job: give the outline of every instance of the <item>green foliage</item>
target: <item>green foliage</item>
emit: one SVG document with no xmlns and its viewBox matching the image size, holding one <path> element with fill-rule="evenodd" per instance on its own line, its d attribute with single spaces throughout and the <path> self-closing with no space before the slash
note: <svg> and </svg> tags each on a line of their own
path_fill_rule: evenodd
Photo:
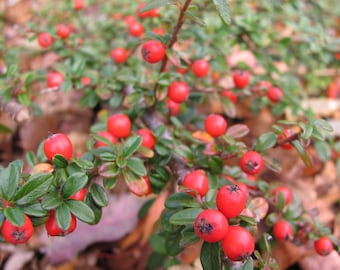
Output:
<svg viewBox="0 0 340 270">
<path fill-rule="evenodd" d="M 339 52 L 339 39 L 331 34 L 339 7 L 331 0 L 321 2 L 311 1 L 231 1 L 225 0 L 203 1 L 188 1 L 155 0 L 147 2 L 140 12 L 146 12 L 159 7 L 160 16 L 138 19 L 147 30 L 142 37 L 131 36 L 127 25 L 123 19 L 114 19 L 118 12 L 124 17 L 135 13 L 138 2 L 102 1 L 90 12 L 70 12 L 70 1 L 58 1 L 49 5 L 26 26 L 31 30 L 29 38 L 25 31 L 23 35 L 35 43 L 38 32 L 46 31 L 54 36 L 52 47 L 35 51 L 40 56 L 50 50 L 60 58 L 52 67 L 64 75 L 65 80 L 57 90 L 48 88 L 46 83 L 47 69 L 24 70 L 19 61 L 21 48 L 4 48 L 0 61 L 4 60 L 6 67 L 0 71 L 0 108 L 10 100 L 27 107 L 37 108 L 33 97 L 41 84 L 49 91 L 70 91 L 74 89 L 81 91 L 80 105 L 86 108 L 127 113 L 132 123 L 132 133 L 126 138 L 117 138 L 116 144 L 97 134 L 106 129 L 107 116 L 98 115 L 98 121 L 92 125 L 88 151 L 79 158 L 73 158 L 69 161 L 59 154 L 53 158 L 53 172 L 32 174 L 23 173 L 23 162 L 15 161 L 0 169 L 0 220 L 7 219 L 17 226 L 24 224 L 24 214 L 30 215 L 36 225 L 44 223 L 50 210 L 55 210 L 57 224 L 63 231 L 70 227 L 72 214 L 83 223 L 96 224 L 101 220 L 102 208 L 109 204 L 108 190 L 115 188 L 120 180 L 136 193 L 145 191 L 144 176 L 149 178 L 152 192 L 156 194 L 169 191 L 159 224 L 150 238 L 150 243 L 154 251 L 147 262 L 150 269 L 178 264 L 178 254 L 186 247 L 199 241 L 193 226 L 195 219 L 203 209 L 216 209 L 215 199 L 218 188 L 234 181 L 223 179 L 226 175 L 234 177 L 236 182 L 243 182 L 255 194 L 264 200 L 263 205 L 258 205 L 250 198 L 245 212 L 231 220 L 231 224 L 239 224 L 249 229 L 255 228 L 260 220 L 258 213 L 266 215 L 267 232 L 281 216 L 292 222 L 306 222 L 304 209 L 296 199 L 287 207 L 282 193 L 275 202 L 269 192 L 271 184 L 259 179 L 253 184 L 236 166 L 230 167 L 226 165 L 228 159 L 238 158 L 245 150 L 254 150 L 261 153 L 267 167 L 277 173 L 281 172 L 280 162 L 267 154 L 267 150 L 281 146 L 278 135 L 284 133 L 283 125 L 296 130 L 291 138 L 286 138 L 306 165 L 313 166 L 305 146 L 312 145 L 322 161 L 332 159 L 333 150 L 340 154 L 340 146 L 332 138 L 332 127 L 326 120 L 316 119 L 311 110 L 301 107 L 301 100 L 322 95 L 331 78 L 320 75 L 321 70 L 339 67 L 333 53 Z M 226 262 L 219 243 L 203 242 L 200 259 L 204 269 L 253 269 L 255 264 L 252 257 L 236 267 Z M 192 132 L 204 130 L 204 122 L 208 107 L 216 102 L 223 108 L 219 112 L 229 119 L 227 133 L 217 138 L 211 138 L 205 134 L 197 135 Z M 203 168 L 209 177 L 209 191 L 203 198 L 190 195 L 183 190 L 175 192 L 188 171 Z M 166 105 L 168 85 L 175 80 L 187 82 L 190 87 L 190 97 L 180 105 L 180 114 L 172 115 Z M 271 129 L 255 138 L 249 127 L 241 121 L 267 108 L 279 120 Z M 242 90 L 236 89 L 237 103 L 222 95 L 225 86 L 221 81 L 239 69 L 248 71 L 251 75 L 250 84 Z M 149 39 L 160 40 L 166 46 L 166 57 L 158 64 L 152 65 L 141 61 L 140 44 Z M 279 86 L 284 94 L 283 101 L 273 104 L 268 98 L 264 89 L 258 89 L 259 82 L 264 80 Z M 207 59 L 211 69 L 207 78 L 197 78 L 190 70 L 195 59 Z M 150 127 L 158 143 L 151 150 L 143 145 L 143 139 L 134 132 L 141 127 Z M 60 23 L 61 15 L 66 24 L 73 24 L 76 29 L 67 40 L 62 40 L 55 35 L 55 26 Z M 271 252 L 267 236 L 254 254 L 262 268 L 276 265 L 271 258 L 263 260 L 261 252 Z M 47 161 L 41 142 L 36 153 L 28 152 L 26 158 L 29 167 Z M 129 55 L 125 63 L 115 63 L 110 57 L 111 50 L 118 47 L 126 48 Z M 84 202 L 69 198 L 82 189 L 88 191 Z M 248 56 L 232 64 L 231 58 L 238 49 Z M 150 200 L 140 211 L 139 218 L 144 217 L 155 200 Z M 330 233 L 317 223 L 313 234 Z M 299 120 L 284 120 L 287 109 Z M 11 133 L 11 129 L 1 123 L 0 133 Z M 80 80 L 85 77 L 91 78 L 90 85 L 83 85 Z M 250 112 L 239 115 L 239 103 Z M 164 29 L 164 35 L 151 31 L 155 27 Z M 340 175 L 340 158 L 335 157 L 337 169 Z M 39 22 L 41 15 L 47 18 L 43 25 Z M 97 148 L 96 140 L 107 145 Z M 185 74 L 177 73 L 178 68 L 186 70 Z M 48 16 L 52 7 L 56 16 Z"/>
</svg>

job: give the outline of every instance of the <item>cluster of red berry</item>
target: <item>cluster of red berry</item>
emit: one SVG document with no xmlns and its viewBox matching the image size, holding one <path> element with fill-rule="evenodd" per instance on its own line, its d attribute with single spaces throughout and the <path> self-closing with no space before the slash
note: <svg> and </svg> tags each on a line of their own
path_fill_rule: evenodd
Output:
<svg viewBox="0 0 340 270">
<path fill-rule="evenodd" d="M 119 139 L 124 139 L 128 138 L 131 134 L 131 126 L 132 126 L 130 118 L 125 114 L 114 114 L 109 117 L 107 121 L 107 130 L 102 131 L 98 132 L 98 135 L 105 138 L 113 144 L 116 144 Z M 148 195 L 152 192 L 149 177 L 146 175 L 141 177 L 140 181 L 138 181 L 138 186 L 136 182 L 127 182 L 127 185 L 130 191 L 137 196 L 144 196 Z M 134 133 L 140 136 L 142 140 L 141 145 L 153 151 L 156 143 L 156 139 L 154 135 L 150 129 L 142 128 L 135 131 Z M 106 142 L 98 141 L 95 143 L 95 147 L 107 146 Z"/>
</svg>

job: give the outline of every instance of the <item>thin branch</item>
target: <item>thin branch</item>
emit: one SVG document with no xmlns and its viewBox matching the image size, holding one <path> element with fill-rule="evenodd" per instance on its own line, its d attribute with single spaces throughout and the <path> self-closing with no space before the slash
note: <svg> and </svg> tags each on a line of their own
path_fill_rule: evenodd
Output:
<svg viewBox="0 0 340 270">
<path fill-rule="evenodd" d="M 300 132 L 296 133 L 294 133 L 286 138 L 279 141 L 277 141 L 277 143 L 272 147 L 275 148 L 281 146 L 287 143 L 289 143 L 293 141 L 298 139 L 299 137 Z"/>
<path fill-rule="evenodd" d="M 176 42 L 178 38 L 178 34 L 185 20 L 184 16 L 186 11 L 188 8 L 192 0 L 186 0 L 183 6 L 180 11 L 179 18 L 178 16 L 177 22 L 174 28 L 174 30 L 172 34 L 171 39 L 168 45 L 167 46 L 168 49 L 172 48 L 173 46 Z M 164 58 L 163 58 L 159 72 L 159 73 L 163 73 L 164 72 L 169 59 L 168 58 L 166 54 Z M 156 83 L 153 90 L 154 90 L 154 93 L 156 96 L 156 92 L 160 84 Z"/>
</svg>

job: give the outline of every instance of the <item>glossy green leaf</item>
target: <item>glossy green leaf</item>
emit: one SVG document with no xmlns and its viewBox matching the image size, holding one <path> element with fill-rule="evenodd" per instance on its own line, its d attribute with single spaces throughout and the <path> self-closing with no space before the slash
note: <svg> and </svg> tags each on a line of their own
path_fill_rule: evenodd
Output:
<svg viewBox="0 0 340 270">
<path fill-rule="evenodd" d="M 9 201 L 12 199 L 17 189 L 17 187 L 19 183 L 20 177 L 20 173 L 17 166 L 16 166 L 14 162 L 11 162 L 5 169 L 1 169 L 0 174 L 0 193 L 1 197 Z"/>
<path fill-rule="evenodd" d="M 173 209 L 182 208 L 184 202 L 195 202 L 195 201 L 194 197 L 184 192 L 178 192 L 170 195 L 165 202 L 165 206 L 170 209 Z"/>
<path fill-rule="evenodd" d="M 36 163 L 36 158 L 34 152 L 30 151 L 28 151 L 25 156 L 27 162 L 29 166 L 33 167 Z"/>
<path fill-rule="evenodd" d="M 52 161 L 55 166 L 59 168 L 66 168 L 68 164 L 68 161 L 61 155 L 56 155 L 53 157 L 53 161 Z"/>
<path fill-rule="evenodd" d="M 104 143 L 109 146 L 113 147 L 115 145 L 110 140 L 102 136 L 95 134 L 92 135 L 95 140 L 95 141 L 99 141 Z M 113 153 L 112 151 L 111 153 Z"/>
<path fill-rule="evenodd" d="M 75 173 L 69 176 L 63 186 L 61 192 L 62 197 L 64 198 L 68 198 L 84 187 L 85 187 L 88 182 L 88 177 L 85 173 L 81 172 L 77 172 L 79 173 Z"/>
<path fill-rule="evenodd" d="M 99 185 L 99 184 L 95 183 L 91 185 L 90 192 L 92 195 L 93 200 L 99 207 L 103 207 L 108 205 L 108 197 L 105 190 Z"/>
<path fill-rule="evenodd" d="M 224 23 L 228 25 L 231 23 L 230 10 L 229 4 L 228 0 L 213 0 L 214 3 L 219 14 L 219 15 Z"/>
<path fill-rule="evenodd" d="M 241 220 L 249 224 L 249 225 L 253 225 L 256 226 L 257 224 L 256 220 L 253 219 L 255 218 L 251 218 L 247 216 L 241 215 L 239 215 L 240 220 Z"/>
<path fill-rule="evenodd" d="M 209 169 L 210 169 L 212 173 L 219 174 L 222 172 L 223 168 L 223 160 L 218 156 L 213 156 L 208 159 L 208 163 Z"/>
<path fill-rule="evenodd" d="M 37 158 L 38 162 L 46 162 L 47 160 L 47 158 L 44 152 L 44 144 L 45 140 L 41 142 L 38 147 L 37 152 Z"/>
<path fill-rule="evenodd" d="M 116 158 L 116 163 L 119 168 L 122 169 L 126 167 L 127 163 L 127 158 L 123 156 L 118 156 L 117 160 Z"/>
<path fill-rule="evenodd" d="M 85 170 L 90 170 L 94 168 L 94 166 L 93 162 L 87 160 L 79 159 L 73 159 L 72 162 L 74 163 L 79 167 Z"/>
<path fill-rule="evenodd" d="M 200 208 L 190 208 L 186 209 L 179 211 L 173 215 L 172 215 L 170 219 L 170 223 L 174 225 L 184 225 L 193 224 L 196 218 L 202 211 L 202 209 Z"/>
<path fill-rule="evenodd" d="M 132 157 L 127 160 L 127 167 L 133 172 L 137 175 L 140 176 L 145 176 L 147 173 L 147 171 L 144 165 L 144 163 L 141 159 L 134 157 Z"/>
<path fill-rule="evenodd" d="M 302 138 L 306 140 L 310 138 L 313 132 L 313 125 L 309 124 L 300 123 L 300 125 L 299 125 L 302 129 L 303 130 L 302 135 L 301 133 Z"/>
<path fill-rule="evenodd" d="M 63 203 L 62 199 L 57 195 L 59 194 L 53 193 L 49 193 L 45 195 L 42 200 L 41 205 L 43 209 L 48 210 L 56 209 L 58 207 Z"/>
<path fill-rule="evenodd" d="M 241 270 L 253 270 L 254 268 L 254 263 L 252 257 L 249 257 L 245 263 L 238 269 Z"/>
<path fill-rule="evenodd" d="M 79 76 L 85 67 L 85 58 L 83 57 L 75 57 L 72 67 L 72 72 L 75 76 Z"/>
<path fill-rule="evenodd" d="M 315 149 L 319 156 L 322 161 L 324 162 L 330 159 L 331 155 L 331 150 L 330 146 L 327 142 L 323 141 L 315 141 L 314 145 Z"/>
<path fill-rule="evenodd" d="M 333 127 L 330 124 L 330 123 L 323 119 L 317 119 L 312 122 L 313 125 L 327 132 L 329 132 L 329 133 L 334 131 Z"/>
<path fill-rule="evenodd" d="M 110 189 L 114 189 L 117 183 L 118 183 L 119 177 L 114 177 L 110 178 L 104 178 L 103 180 L 103 184 L 105 188 Z"/>
<path fill-rule="evenodd" d="M 64 203 L 57 208 L 56 209 L 55 216 L 56 214 L 56 222 L 59 228 L 63 230 L 68 230 L 71 224 L 71 214 L 70 210 L 66 204 Z"/>
<path fill-rule="evenodd" d="M 35 73 L 32 70 L 31 72 L 27 72 L 24 77 L 24 82 L 26 86 L 30 85 L 34 80 L 36 77 Z"/>
<path fill-rule="evenodd" d="M 219 243 L 213 243 L 203 242 L 203 244 L 201 250 L 200 258 L 202 266 L 204 270 L 212 270 L 221 269 L 221 260 Z"/>
<path fill-rule="evenodd" d="M 32 102 L 29 96 L 25 93 L 20 93 L 17 97 L 18 101 L 23 105 L 25 106 L 29 106 L 33 103 Z"/>
<path fill-rule="evenodd" d="M 169 233 L 166 237 L 165 247 L 168 255 L 173 256 L 175 256 L 182 251 L 183 248 L 180 246 L 180 242 L 182 237 L 181 232 L 181 228 L 177 228 L 177 230 L 173 230 L 170 234 Z"/>
<path fill-rule="evenodd" d="M 160 253 L 165 254 L 166 254 L 165 239 L 164 237 L 158 234 L 152 234 L 149 239 L 150 244 L 153 250 L 154 250 Z"/>
<path fill-rule="evenodd" d="M 51 184 L 53 179 L 53 175 L 49 173 L 40 173 L 38 174 L 32 175 L 28 180 L 17 192 L 14 197 L 14 202 L 15 200 L 16 204 L 22 205 L 32 203 L 36 200 L 43 196 L 48 190 Z"/>
<path fill-rule="evenodd" d="M 311 167 L 312 165 L 311 159 L 310 158 L 308 154 L 303 147 L 299 141 L 295 140 L 296 141 L 292 141 L 291 143 L 294 147 L 298 153 L 300 157 L 303 161 L 304 163 L 307 167 Z"/>
<path fill-rule="evenodd" d="M 21 209 L 17 208 L 7 208 L 4 210 L 4 214 L 7 220 L 8 219 L 10 222 L 11 223 L 16 226 L 22 226 L 25 222 L 24 212 Z"/>
<path fill-rule="evenodd" d="M 134 154 L 137 151 L 140 146 L 142 142 L 142 140 L 141 136 L 137 135 L 133 135 L 128 138 L 124 144 L 122 149 L 122 153 L 125 158 L 127 158 Z"/>
<path fill-rule="evenodd" d="M 86 223 L 90 223 L 90 224 L 94 222 L 95 216 L 93 211 L 88 205 L 81 201 L 73 200 L 68 200 L 66 203 L 72 213 L 80 220 Z"/>
<path fill-rule="evenodd" d="M 152 9 L 158 8 L 170 3 L 174 1 L 168 0 L 155 0 L 151 2 L 144 6 L 140 11 L 143 12 L 148 11 Z"/>
<path fill-rule="evenodd" d="M 39 203 L 32 203 L 34 204 L 30 204 L 22 206 L 21 209 L 24 213 L 30 216 L 35 217 L 42 217 L 46 216 L 48 212 L 41 207 L 43 206 Z"/>
<path fill-rule="evenodd" d="M 193 225 L 187 225 L 181 232 L 182 237 L 181 238 L 180 242 L 180 246 L 183 247 L 193 244 L 199 241 L 200 239 L 194 231 L 194 229 Z"/>
<path fill-rule="evenodd" d="M 258 139 L 258 140 L 255 146 L 255 151 L 261 152 L 272 147 L 276 144 L 277 140 L 277 135 L 273 132 L 269 132 L 262 134 Z"/>
<path fill-rule="evenodd" d="M 102 208 L 97 205 L 94 201 L 91 193 L 88 193 L 85 200 L 86 204 L 90 207 L 94 214 L 94 221 L 87 223 L 93 225 L 98 223 L 100 220 L 102 216 Z"/>
</svg>

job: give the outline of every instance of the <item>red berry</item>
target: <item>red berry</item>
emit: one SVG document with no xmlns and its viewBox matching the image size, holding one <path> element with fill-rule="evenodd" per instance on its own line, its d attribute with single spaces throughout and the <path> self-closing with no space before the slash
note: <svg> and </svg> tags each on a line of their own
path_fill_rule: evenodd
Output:
<svg viewBox="0 0 340 270">
<path fill-rule="evenodd" d="M 283 133 L 285 134 L 279 134 L 278 137 L 278 141 L 283 140 L 291 136 L 292 135 L 292 131 L 289 129 L 283 129 Z M 294 147 L 288 142 L 287 142 L 282 145 L 280 145 L 281 148 L 286 150 L 290 150 Z"/>
<path fill-rule="evenodd" d="M 111 116 L 110 116 L 107 121 L 107 128 L 108 132 L 112 134 L 114 137 L 119 138 L 125 138 L 129 136 L 130 135 L 131 127 L 131 122 L 128 116 L 124 114 L 116 114 Z"/>
<path fill-rule="evenodd" d="M 142 129 L 138 129 L 136 133 L 141 136 L 142 140 L 142 146 L 146 147 L 150 149 L 153 149 L 156 143 L 156 142 L 155 138 L 153 134 L 150 130 L 144 128 Z"/>
<path fill-rule="evenodd" d="M 328 87 L 327 92 L 327 97 L 331 99 L 337 98 L 340 91 L 339 92 L 339 88 L 338 86 L 335 82 L 331 82 Z"/>
<path fill-rule="evenodd" d="M 188 193 L 196 197 L 196 193 L 203 197 L 205 196 L 208 190 L 209 184 L 209 180 L 204 171 L 202 170 L 195 170 L 185 175 L 182 185 L 187 188 L 193 191 Z"/>
<path fill-rule="evenodd" d="M 135 195 L 139 197 L 145 196 L 150 194 L 152 193 L 150 180 L 148 176 L 143 176 L 139 179 L 136 179 L 132 181 L 126 181 L 128 187 L 130 191 L 131 192 Z"/>
<path fill-rule="evenodd" d="M 284 186 L 280 186 L 276 188 L 272 191 L 272 193 L 275 197 L 275 201 L 278 201 L 279 195 L 279 194 L 283 194 L 282 195 L 284 199 L 285 203 L 285 205 L 291 204 L 290 203 L 292 199 L 292 193 L 290 189 Z"/>
<path fill-rule="evenodd" d="M 39 34 L 37 39 L 38 41 L 38 43 L 41 47 L 46 48 L 50 47 L 51 46 L 53 41 L 52 36 L 48 33 L 44 32 Z"/>
<path fill-rule="evenodd" d="M 250 78 L 249 77 L 249 73 L 245 71 L 238 71 L 233 74 L 233 80 L 236 88 L 237 88 L 241 89 L 246 87 L 249 83 Z"/>
<path fill-rule="evenodd" d="M 108 140 L 114 144 L 118 141 L 117 140 L 112 134 L 107 131 L 99 131 L 97 135 L 104 138 Z M 106 146 L 108 145 L 104 142 L 98 140 L 98 142 L 97 140 L 94 146 L 96 147 L 94 148 L 96 148 L 104 146 Z"/>
<path fill-rule="evenodd" d="M 261 172 L 264 166 L 264 161 L 262 157 L 258 152 L 254 151 L 248 151 L 241 157 L 240 162 L 240 167 L 242 171 L 248 174 L 252 175 L 257 174 Z"/>
<path fill-rule="evenodd" d="M 293 229 L 291 225 L 285 220 L 281 219 L 283 220 L 280 220 L 276 223 L 275 224 L 273 228 L 273 234 L 276 240 L 280 241 L 285 240 L 291 239 L 293 236 Z"/>
<path fill-rule="evenodd" d="M 215 114 L 211 114 L 205 119 L 204 126 L 207 133 L 213 137 L 218 137 L 224 134 L 226 134 L 225 133 L 227 129 L 227 121 L 221 115 Z"/>
<path fill-rule="evenodd" d="M 195 76 L 200 77 L 204 77 L 208 75 L 210 68 L 210 66 L 208 62 L 202 59 L 194 61 L 194 62 L 192 66 L 192 70 L 195 75 Z"/>
<path fill-rule="evenodd" d="M 45 141 L 44 144 L 44 152 L 48 160 L 52 161 L 55 155 L 62 155 L 67 161 L 71 158 L 73 153 L 72 144 L 68 136 L 64 134 L 60 133 L 50 135 Z"/>
<path fill-rule="evenodd" d="M 224 92 L 223 90 L 221 94 L 223 94 L 221 95 L 229 99 L 232 103 L 236 104 L 238 100 L 238 95 L 236 93 L 229 90 L 224 90 Z"/>
<path fill-rule="evenodd" d="M 155 17 L 159 16 L 158 11 L 157 9 L 153 9 L 143 12 L 139 11 L 146 5 L 144 4 L 140 4 L 137 9 L 136 12 L 137 15 L 141 18 L 151 17 Z"/>
<path fill-rule="evenodd" d="M 56 219 L 56 214 L 54 210 L 51 210 L 49 214 L 49 217 L 45 224 L 46 232 L 47 230 L 48 235 L 53 236 L 64 236 L 71 233 L 76 229 L 77 223 L 76 217 L 72 214 L 71 215 L 71 222 L 69 228 L 66 230 L 62 230 L 58 225 Z"/>
<path fill-rule="evenodd" d="M 176 72 L 183 75 L 184 74 L 187 72 L 187 68 L 183 68 L 177 67 L 176 70 Z"/>
<path fill-rule="evenodd" d="M 217 242 L 222 240 L 225 236 L 228 230 L 228 222 L 225 216 L 217 210 L 213 209 L 206 209 L 201 212 L 197 217 L 194 223 L 194 230 L 197 236 L 203 240 L 207 242 Z"/>
<path fill-rule="evenodd" d="M 282 90 L 280 88 L 276 87 L 270 87 L 267 92 L 267 96 L 270 101 L 275 104 L 276 103 L 281 102 L 283 100 L 284 94 Z"/>
<path fill-rule="evenodd" d="M 184 102 L 188 97 L 190 92 L 189 88 L 186 82 L 181 82 L 175 81 L 171 83 L 168 88 L 168 96 L 171 100 L 175 102 L 180 103 Z"/>
<path fill-rule="evenodd" d="M 144 28 L 142 24 L 138 22 L 134 22 L 129 25 L 129 32 L 131 36 L 137 37 L 141 36 L 144 32 Z"/>
<path fill-rule="evenodd" d="M 69 38 L 67 37 L 69 36 L 71 32 L 69 27 L 63 24 L 61 24 L 57 26 L 57 28 L 56 32 L 59 37 L 63 39 Z"/>
<path fill-rule="evenodd" d="M 116 64 L 122 63 L 126 61 L 129 55 L 127 50 L 123 48 L 116 48 L 112 50 L 110 54 L 111 56 L 111 57 Z"/>
<path fill-rule="evenodd" d="M 85 86 L 90 84 L 91 83 L 91 79 L 88 77 L 82 77 L 81 80 L 82 85 Z"/>
<path fill-rule="evenodd" d="M 326 256 L 330 254 L 333 250 L 333 245 L 331 241 L 331 240 L 324 236 L 323 236 L 314 242 L 314 247 L 317 253 L 322 256 Z"/>
<path fill-rule="evenodd" d="M 124 17 L 124 22 L 129 26 L 132 24 L 137 22 L 136 18 L 134 16 L 130 15 Z"/>
<path fill-rule="evenodd" d="M 77 200 L 82 201 L 84 201 L 85 197 L 87 192 L 86 189 L 81 189 L 69 197 L 69 199 Z"/>
<path fill-rule="evenodd" d="M 47 81 L 48 87 L 58 87 L 63 83 L 64 79 L 64 75 L 58 72 L 51 72 L 48 74 Z"/>
<path fill-rule="evenodd" d="M 240 226 L 230 226 L 227 231 L 226 235 L 222 241 L 222 248 L 225 254 L 229 260 L 234 261 L 243 261 L 247 259 L 253 252 L 255 248 L 255 244 L 253 236 L 244 228 Z"/>
<path fill-rule="evenodd" d="M 165 34 L 165 30 L 162 28 L 154 28 L 153 27 L 152 32 L 158 35 L 164 36 Z"/>
<path fill-rule="evenodd" d="M 180 104 L 171 100 L 172 99 L 167 99 L 166 102 L 167 107 L 169 111 L 169 115 L 174 116 L 178 114 L 180 110 Z"/>
<path fill-rule="evenodd" d="M 75 10 L 79 10 L 83 9 L 84 5 L 84 0 L 74 0 L 74 8 Z"/>
<path fill-rule="evenodd" d="M 218 191 L 216 197 L 216 205 L 219 210 L 228 218 L 233 218 L 239 215 L 245 207 L 247 197 L 246 197 L 244 192 L 241 190 L 239 186 L 235 184 L 236 185 L 230 185 L 222 186 Z"/>
<path fill-rule="evenodd" d="M 156 9 L 151 9 L 149 12 L 149 17 L 153 18 L 158 17 L 161 15 L 158 13 L 158 9 L 154 8 Z"/>
<path fill-rule="evenodd" d="M 14 244 L 21 244 L 26 242 L 30 239 L 33 234 L 34 230 L 33 225 L 30 219 L 27 215 L 24 215 L 25 221 L 23 225 L 21 226 L 17 226 L 13 225 L 10 221 L 6 219 L 3 223 L 1 228 L 1 232 L 4 239 L 8 242 Z"/>
<path fill-rule="evenodd" d="M 236 186 L 237 184 L 240 190 L 241 190 L 244 195 L 247 201 L 247 199 L 249 194 L 249 190 L 247 185 L 245 183 L 241 182 L 235 182 Z"/>
<path fill-rule="evenodd" d="M 149 40 L 142 45 L 141 49 L 141 53 L 144 60 L 150 63 L 156 63 L 160 61 L 164 58 L 165 54 L 165 46 L 160 41 L 156 40 Z"/>
</svg>

